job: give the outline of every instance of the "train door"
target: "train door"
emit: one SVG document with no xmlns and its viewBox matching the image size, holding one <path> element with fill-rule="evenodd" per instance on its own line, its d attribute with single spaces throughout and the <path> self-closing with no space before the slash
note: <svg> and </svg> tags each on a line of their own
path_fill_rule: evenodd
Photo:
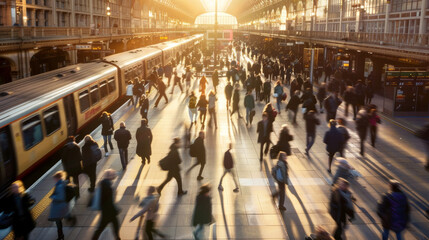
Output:
<svg viewBox="0 0 429 240">
<path fill-rule="evenodd" d="M 10 128 L 11 127 L 7 126 L 0 129 L 0 190 L 2 190 L 10 183 L 15 179 L 16 175 L 16 160 L 14 147 L 11 134 Z"/>
<path fill-rule="evenodd" d="M 75 104 L 73 97 L 73 94 L 70 94 L 63 98 L 65 113 L 66 113 L 67 131 L 68 136 L 70 136 L 75 135 L 77 128 L 77 120 Z"/>
</svg>

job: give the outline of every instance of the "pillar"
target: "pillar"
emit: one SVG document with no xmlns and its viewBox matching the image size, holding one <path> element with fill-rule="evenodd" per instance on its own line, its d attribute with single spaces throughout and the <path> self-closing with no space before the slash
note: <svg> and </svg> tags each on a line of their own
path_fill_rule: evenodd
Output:
<svg viewBox="0 0 429 240">
<path fill-rule="evenodd" d="M 56 4 L 56 0 L 51 0 L 52 2 L 52 20 L 53 22 L 51 26 L 52 26 L 56 27 L 58 22 L 57 18 L 58 16 L 57 17 Z"/>
<path fill-rule="evenodd" d="M 425 19 L 426 15 L 427 7 L 427 1 L 423 0 L 421 2 L 420 25 L 419 26 L 419 35 L 426 34 L 426 30 L 427 20 Z"/>
<path fill-rule="evenodd" d="M 389 17 L 391 8 L 391 4 L 390 0 L 388 0 L 386 1 L 385 14 L 385 21 L 384 32 L 385 34 L 389 33 Z M 422 1 L 425 2 L 425 0 Z"/>
<path fill-rule="evenodd" d="M 357 52 L 355 56 L 356 72 L 358 79 L 360 79 L 364 80 L 365 60 L 365 54 L 361 52 Z"/>
</svg>

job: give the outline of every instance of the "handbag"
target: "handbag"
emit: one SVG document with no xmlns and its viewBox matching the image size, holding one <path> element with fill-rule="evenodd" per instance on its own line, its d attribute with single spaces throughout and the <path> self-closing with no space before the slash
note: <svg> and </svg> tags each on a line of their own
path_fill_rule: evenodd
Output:
<svg viewBox="0 0 429 240">
<path fill-rule="evenodd" d="M 10 227 L 11 225 L 12 227 L 13 219 L 13 212 L 8 214 L 3 212 L 0 216 L 0 229 L 5 229 Z"/>
</svg>

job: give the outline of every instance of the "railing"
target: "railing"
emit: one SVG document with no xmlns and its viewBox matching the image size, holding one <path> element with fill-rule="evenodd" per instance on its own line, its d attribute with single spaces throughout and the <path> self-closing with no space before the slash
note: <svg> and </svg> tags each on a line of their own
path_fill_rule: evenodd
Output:
<svg viewBox="0 0 429 240">
<path fill-rule="evenodd" d="M 354 32 L 336 32 L 314 31 L 286 30 L 288 31 L 274 30 L 261 30 L 243 29 L 239 29 L 245 32 L 245 31 L 261 33 L 268 33 L 274 36 L 280 36 L 282 35 L 299 37 L 313 39 L 332 40 L 348 42 L 366 43 L 370 44 L 383 45 L 387 45 L 396 46 L 400 48 L 405 48 L 409 47 L 414 48 L 421 47 L 425 48 L 429 48 L 429 34 L 406 34 L 384 33 L 376 33 Z"/>
<path fill-rule="evenodd" d="M 57 27 L 0 27 L 0 41 L 21 40 L 35 39 L 52 38 L 82 37 L 97 36 L 103 37 L 104 36 L 129 35 L 136 34 L 141 34 L 154 32 L 177 31 L 192 31 L 196 29 L 190 28 L 119 28 L 115 27 L 109 28 L 96 28 L 96 29 L 76 27 L 75 28 Z"/>
</svg>

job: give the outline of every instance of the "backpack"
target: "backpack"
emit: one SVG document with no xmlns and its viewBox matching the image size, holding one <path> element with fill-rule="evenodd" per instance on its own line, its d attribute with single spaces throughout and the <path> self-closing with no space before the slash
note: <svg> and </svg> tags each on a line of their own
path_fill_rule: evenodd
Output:
<svg viewBox="0 0 429 240">
<path fill-rule="evenodd" d="M 196 157 L 197 153 L 197 151 L 196 147 L 195 142 L 190 145 L 189 153 L 191 157 Z"/>
<path fill-rule="evenodd" d="M 94 144 L 90 146 L 91 154 L 91 159 L 92 163 L 97 163 L 102 157 L 102 153 L 99 147 L 97 146 L 99 145 Z"/>
<path fill-rule="evenodd" d="M 69 202 L 78 195 L 79 187 L 72 183 L 68 183 L 65 188 L 66 202 Z"/>
<path fill-rule="evenodd" d="M 284 177 L 282 173 L 281 167 L 278 165 L 274 165 L 276 166 L 272 167 L 271 171 L 271 175 L 272 175 L 274 179 L 280 182 L 284 182 Z"/>
<path fill-rule="evenodd" d="M 159 165 L 161 169 L 161 170 L 166 171 L 168 171 L 170 167 L 170 163 L 169 165 L 170 160 L 170 156 L 168 155 L 159 161 Z"/>
<path fill-rule="evenodd" d="M 190 97 L 190 98 L 188 106 L 190 108 L 196 108 L 197 100 L 198 99 L 194 96 Z"/>
<path fill-rule="evenodd" d="M 229 151 L 229 150 L 225 152 L 224 157 L 224 162 L 223 162 L 225 169 L 229 169 L 233 168 L 233 161 L 231 153 Z"/>
</svg>

